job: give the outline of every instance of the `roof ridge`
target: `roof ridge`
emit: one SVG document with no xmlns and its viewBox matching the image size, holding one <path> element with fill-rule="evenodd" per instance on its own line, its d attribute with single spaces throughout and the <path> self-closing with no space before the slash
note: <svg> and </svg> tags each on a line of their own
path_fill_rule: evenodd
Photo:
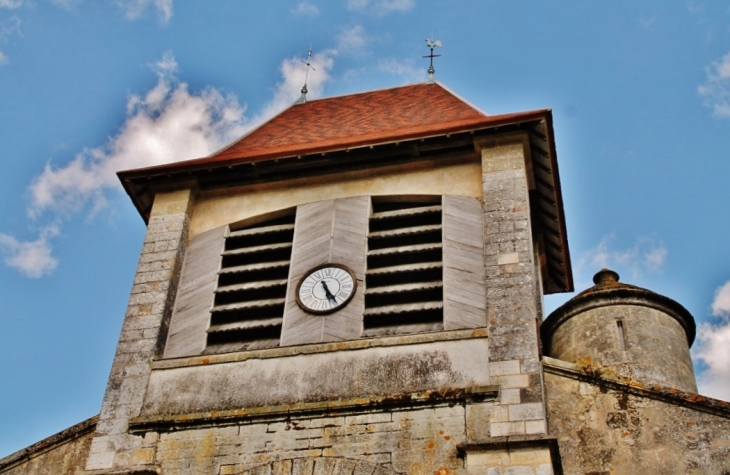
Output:
<svg viewBox="0 0 730 475">
<path fill-rule="evenodd" d="M 369 90 L 352 93 L 347 93 L 331 96 L 315 98 L 316 99 L 308 99 L 305 103 L 297 104 L 292 105 L 301 105 L 313 102 L 319 102 L 317 101 L 336 99 L 344 97 L 350 97 L 357 96 L 379 92 L 423 85 L 437 84 L 437 83 L 420 82 L 418 83 L 407 84 L 396 86 L 384 87 L 376 89 Z M 442 84 L 438 84 L 439 85 L 443 88 Z"/>
<path fill-rule="evenodd" d="M 480 114 L 485 116 L 489 116 L 488 112 L 483 111 L 469 101 L 465 99 L 460 95 L 444 84 L 438 81 L 434 81 L 433 84 L 436 84 L 443 88 L 446 91 L 473 109 Z"/>
</svg>

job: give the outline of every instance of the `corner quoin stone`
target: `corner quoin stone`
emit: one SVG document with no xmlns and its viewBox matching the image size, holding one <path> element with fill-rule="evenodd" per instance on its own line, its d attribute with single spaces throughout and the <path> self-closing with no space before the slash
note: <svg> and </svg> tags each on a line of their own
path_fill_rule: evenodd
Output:
<svg viewBox="0 0 730 475">
<path fill-rule="evenodd" d="M 161 352 L 177 288 L 177 282 L 188 239 L 188 228 L 194 204 L 194 191 L 190 189 L 155 194 L 144 243 L 118 346 L 103 402 L 100 417 L 86 466 L 87 470 L 111 469 L 117 464 L 148 464 L 154 456 L 150 449 L 142 449 L 143 437 L 127 434 L 129 418 L 139 415 L 150 374 L 150 362 Z"/>
</svg>

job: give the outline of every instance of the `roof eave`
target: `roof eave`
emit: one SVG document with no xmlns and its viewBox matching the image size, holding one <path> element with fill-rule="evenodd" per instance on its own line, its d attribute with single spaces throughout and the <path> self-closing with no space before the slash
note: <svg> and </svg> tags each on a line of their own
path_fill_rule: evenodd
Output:
<svg viewBox="0 0 730 475">
<path fill-rule="evenodd" d="M 211 156 L 166 164 L 120 171 L 116 173 L 120 180 L 167 175 L 239 165 L 244 163 L 259 162 L 315 154 L 328 153 L 369 146 L 377 146 L 404 141 L 487 129 L 528 122 L 545 118 L 551 121 L 551 109 L 542 109 L 515 114 L 508 114 L 497 116 L 487 116 L 482 120 L 477 121 L 471 120 L 465 123 L 448 127 L 436 128 L 406 134 L 389 136 L 381 139 L 368 138 L 319 147 L 293 149 L 260 154 L 246 157 L 232 157 L 221 160 L 211 160 Z"/>
</svg>

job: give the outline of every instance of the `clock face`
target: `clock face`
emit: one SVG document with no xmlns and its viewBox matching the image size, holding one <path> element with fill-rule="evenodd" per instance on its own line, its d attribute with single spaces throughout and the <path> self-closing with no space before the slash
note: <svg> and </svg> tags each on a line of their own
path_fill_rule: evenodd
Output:
<svg viewBox="0 0 730 475">
<path fill-rule="evenodd" d="M 336 264 L 327 264 L 313 269 L 306 273 L 300 282 L 297 289 L 297 303 L 306 311 L 310 313 L 321 314 L 331 313 L 345 306 L 353 297 L 356 287 L 356 281 L 352 272 L 344 266 Z"/>
</svg>

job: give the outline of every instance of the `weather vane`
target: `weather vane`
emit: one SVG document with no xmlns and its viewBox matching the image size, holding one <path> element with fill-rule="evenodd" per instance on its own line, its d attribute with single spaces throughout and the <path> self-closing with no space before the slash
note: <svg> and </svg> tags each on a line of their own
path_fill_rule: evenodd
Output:
<svg viewBox="0 0 730 475">
<path fill-rule="evenodd" d="M 434 76 L 435 70 L 433 66 L 433 57 L 440 57 L 440 55 L 434 55 L 434 49 L 437 47 L 442 47 L 442 44 L 440 40 L 435 41 L 431 39 L 425 39 L 428 48 L 430 48 L 430 54 L 422 57 L 426 58 L 430 58 L 430 66 L 428 70 L 429 78 L 428 82 L 433 84 L 434 80 Z"/>
<path fill-rule="evenodd" d="M 308 52 L 308 56 L 306 61 L 302 60 L 301 61 L 306 64 L 305 80 L 303 86 L 301 90 L 301 96 L 297 102 L 297 104 L 306 103 L 306 95 L 308 92 L 307 86 L 308 74 L 310 67 L 314 71 L 316 71 L 314 67 L 311 64 L 312 48 L 310 43 L 310 47 Z"/>
</svg>

